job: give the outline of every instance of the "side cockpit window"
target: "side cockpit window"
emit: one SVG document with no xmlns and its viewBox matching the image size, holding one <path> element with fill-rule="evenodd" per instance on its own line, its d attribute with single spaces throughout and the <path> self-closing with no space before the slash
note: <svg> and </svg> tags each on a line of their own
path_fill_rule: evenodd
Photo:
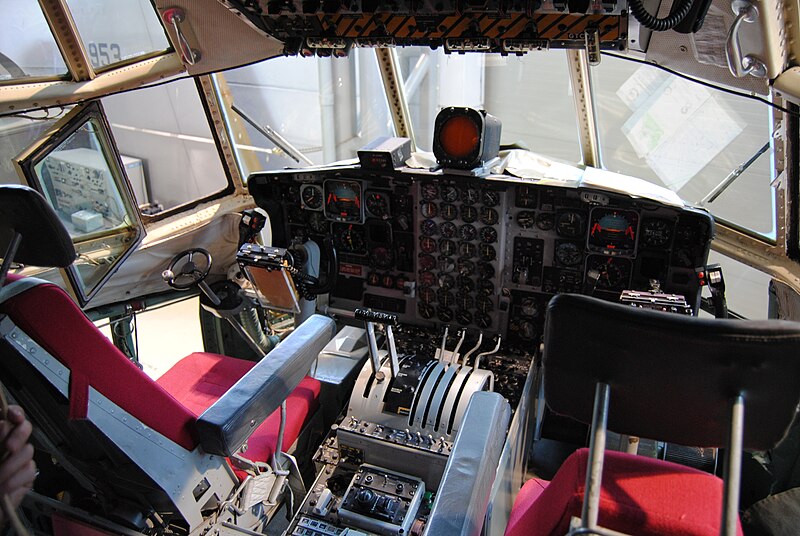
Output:
<svg viewBox="0 0 800 536">
<path fill-rule="evenodd" d="M 53 207 L 72 238 L 79 258 L 65 272 L 77 301 L 84 306 L 142 240 L 144 232 L 137 208 L 99 103 L 94 102 L 77 107 L 56 123 L 39 139 L 15 158 L 14 163 L 22 180 L 38 190 Z"/>
</svg>

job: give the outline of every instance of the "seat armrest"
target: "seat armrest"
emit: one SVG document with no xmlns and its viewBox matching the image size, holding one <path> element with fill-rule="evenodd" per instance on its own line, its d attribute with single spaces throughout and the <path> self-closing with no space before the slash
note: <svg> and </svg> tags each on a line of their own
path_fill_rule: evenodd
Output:
<svg viewBox="0 0 800 536">
<path fill-rule="evenodd" d="M 463 535 L 478 536 L 481 532 L 488 506 L 489 495 L 494 482 L 510 419 L 511 410 L 508 402 L 500 394 L 488 392 L 477 392 L 472 396 L 446 466 L 442 480 L 423 536 L 446 535 Z"/>
<path fill-rule="evenodd" d="M 305 376 L 319 353 L 335 334 L 335 322 L 330 318 L 320 315 L 313 315 L 298 327 L 201 415 L 196 424 L 200 445 L 206 453 L 232 457 L 264 420 L 279 407 Z"/>
</svg>

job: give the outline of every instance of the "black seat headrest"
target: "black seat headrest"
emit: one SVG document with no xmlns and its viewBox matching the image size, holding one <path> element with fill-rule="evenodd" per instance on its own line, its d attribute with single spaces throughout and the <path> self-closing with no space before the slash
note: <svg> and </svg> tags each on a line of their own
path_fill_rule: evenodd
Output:
<svg viewBox="0 0 800 536">
<path fill-rule="evenodd" d="M 66 268 L 75 260 L 76 254 L 71 237 L 58 216 L 42 195 L 30 187 L 21 185 L 0 185 L 0 254 L 5 254 L 15 232 L 23 236 L 21 244 L 13 260 L 19 263 L 37 266 Z"/>
<path fill-rule="evenodd" d="M 545 397 L 548 405 L 556 412 L 590 424 L 596 383 L 601 381 L 609 384 L 611 389 L 608 428 L 617 432 L 701 447 L 716 447 L 725 445 L 730 424 L 730 403 L 739 393 L 745 398 L 744 447 L 764 451 L 781 440 L 793 419 L 800 397 L 800 323 L 775 320 L 764 321 L 707 319 L 635 308 L 580 295 L 563 294 L 552 298 L 547 309 L 544 348 Z"/>
</svg>

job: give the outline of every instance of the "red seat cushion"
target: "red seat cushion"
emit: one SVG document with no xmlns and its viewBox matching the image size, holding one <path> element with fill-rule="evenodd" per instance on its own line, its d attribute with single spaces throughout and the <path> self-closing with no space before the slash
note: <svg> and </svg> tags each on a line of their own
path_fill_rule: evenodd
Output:
<svg viewBox="0 0 800 536">
<path fill-rule="evenodd" d="M 158 384 L 177 398 L 180 402 L 197 416 L 201 414 L 219 398 L 256 364 L 252 362 L 208 353 L 193 353 L 177 363 L 157 380 Z M 287 420 L 283 445 L 283 451 L 291 446 L 297 438 L 308 419 L 316 410 L 321 386 L 320 382 L 310 377 L 305 377 L 287 399 Z M 280 420 L 280 411 L 276 410 L 257 428 L 248 440 L 248 448 L 244 456 L 253 461 L 268 462 L 275 449 Z"/>
<path fill-rule="evenodd" d="M 722 481 L 714 475 L 680 465 L 650 458 L 609 451 L 605 456 L 601 493 L 599 521 L 600 526 L 627 533 L 641 535 L 647 534 L 718 535 L 722 508 Z M 588 449 L 581 449 L 570 455 L 550 483 L 536 479 L 529 480 L 520 491 L 514 504 L 506 531 L 506 536 L 562 535 L 567 533 L 571 516 L 580 517 L 584 491 Z"/>
</svg>

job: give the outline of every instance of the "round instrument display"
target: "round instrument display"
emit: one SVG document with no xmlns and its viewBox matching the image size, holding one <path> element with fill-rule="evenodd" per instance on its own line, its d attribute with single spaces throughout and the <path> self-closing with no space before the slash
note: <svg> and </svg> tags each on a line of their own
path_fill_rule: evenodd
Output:
<svg viewBox="0 0 800 536">
<path fill-rule="evenodd" d="M 393 253 L 389 248 L 382 246 L 371 248 L 370 255 L 370 260 L 372 265 L 378 268 L 387 269 L 392 266 L 394 259 Z"/>
<path fill-rule="evenodd" d="M 373 217 L 385 220 L 390 217 L 389 198 L 386 193 L 377 191 L 367 191 L 365 197 L 365 204 L 367 212 Z"/>
<path fill-rule="evenodd" d="M 499 220 L 499 216 L 498 212 L 494 208 L 486 207 L 482 207 L 480 211 L 480 220 L 483 224 L 488 225 L 495 225 Z"/>
<path fill-rule="evenodd" d="M 459 324 L 464 326 L 468 325 L 472 323 L 472 314 L 467 310 L 463 309 L 459 309 L 456 313 L 456 320 Z"/>
<path fill-rule="evenodd" d="M 322 212 L 313 212 L 309 214 L 308 224 L 312 231 L 319 234 L 328 234 L 328 222 Z"/>
<path fill-rule="evenodd" d="M 459 193 L 456 187 L 451 185 L 442 185 L 440 191 L 440 196 L 442 200 L 451 203 L 455 201 L 459 198 Z"/>
<path fill-rule="evenodd" d="M 455 263 L 452 257 L 440 256 L 437 263 L 438 270 L 442 273 L 448 274 L 455 270 Z"/>
<path fill-rule="evenodd" d="M 421 250 L 425 253 L 433 253 L 437 250 L 437 245 L 436 241 L 432 238 L 428 237 L 422 237 L 420 241 L 420 246 Z"/>
<path fill-rule="evenodd" d="M 481 200 L 484 205 L 488 207 L 492 207 L 497 206 L 500 202 L 500 196 L 498 192 L 493 190 L 484 189 L 481 194 Z"/>
<path fill-rule="evenodd" d="M 335 226 L 333 231 L 334 235 L 334 242 L 338 250 L 345 253 L 366 254 L 366 238 L 364 229 L 360 226 L 348 225 L 342 225 L 340 224 Z"/>
<path fill-rule="evenodd" d="M 556 245 L 555 256 L 559 263 L 565 266 L 576 266 L 580 264 L 582 260 L 582 253 L 578 245 L 572 242 L 562 242 Z"/>
<path fill-rule="evenodd" d="M 556 230 L 559 235 L 564 237 L 575 238 L 583 235 L 585 228 L 585 217 L 581 213 L 574 211 L 565 211 L 558 215 L 556 222 Z"/>
<path fill-rule="evenodd" d="M 478 293 L 481 295 L 488 296 L 492 294 L 495 289 L 494 285 L 491 280 L 487 279 L 478 279 Z"/>
<path fill-rule="evenodd" d="M 462 205 L 461 210 L 461 220 L 465 223 L 474 223 L 478 217 L 478 213 L 476 209 L 472 206 L 466 205 Z"/>
<path fill-rule="evenodd" d="M 495 249 L 492 245 L 486 244 L 481 244 L 479 248 L 479 258 L 483 261 L 490 262 L 496 259 L 497 253 Z"/>
<path fill-rule="evenodd" d="M 432 201 L 437 199 L 438 195 L 438 190 L 435 184 L 431 183 L 425 183 L 421 185 L 421 196 L 423 200 L 428 201 Z"/>
<path fill-rule="evenodd" d="M 477 246 L 470 242 L 460 242 L 458 252 L 460 257 L 467 259 L 470 258 L 475 257 L 477 253 Z"/>
<path fill-rule="evenodd" d="M 432 202 L 423 202 L 420 206 L 420 211 L 421 215 L 425 218 L 433 218 L 437 216 L 438 210 L 437 205 Z"/>
<path fill-rule="evenodd" d="M 421 224 L 420 229 L 423 236 L 429 237 L 438 234 L 439 230 L 438 224 L 430 219 L 425 219 Z"/>
<path fill-rule="evenodd" d="M 495 269 L 490 263 L 486 262 L 480 262 L 478 265 L 478 274 L 480 278 L 485 279 L 490 279 L 494 277 L 495 273 Z"/>
<path fill-rule="evenodd" d="M 437 280 L 438 285 L 442 289 L 452 289 L 455 285 L 455 279 L 451 275 L 447 274 L 440 274 Z"/>
<path fill-rule="evenodd" d="M 442 218 L 448 221 L 455 219 L 458 213 L 456 206 L 452 204 L 448 203 L 442 203 L 439 208 L 439 212 Z"/>
<path fill-rule="evenodd" d="M 435 274 L 429 271 L 423 271 L 419 276 L 419 283 L 421 287 L 429 287 L 435 285 L 437 281 Z"/>
<path fill-rule="evenodd" d="M 458 289 L 464 292 L 471 292 L 475 290 L 475 281 L 468 277 L 469 276 L 460 275 L 457 277 L 456 284 Z"/>
<path fill-rule="evenodd" d="M 588 257 L 586 265 L 586 273 L 587 283 L 590 285 L 594 284 L 597 289 L 616 291 L 621 291 L 629 288 L 631 273 L 631 262 L 626 259 L 615 257 L 608 257 L 597 255 L 593 255 Z M 592 282 L 596 279 L 596 283 Z"/>
<path fill-rule="evenodd" d="M 435 310 L 433 306 L 429 304 L 425 303 L 420 303 L 418 306 L 418 312 L 421 318 L 426 319 L 430 319 L 435 315 Z"/>
<path fill-rule="evenodd" d="M 436 261 L 432 255 L 426 254 L 422 254 L 419 259 L 419 266 L 420 270 L 432 270 L 436 265 Z"/>
<path fill-rule="evenodd" d="M 464 259 L 459 259 L 457 262 L 457 270 L 459 274 L 466 276 L 472 275 L 475 271 L 475 265 L 472 261 Z"/>
<path fill-rule="evenodd" d="M 439 240 L 439 252 L 444 255 L 449 256 L 454 255 L 457 247 L 455 243 L 451 240 L 445 239 Z"/>
<path fill-rule="evenodd" d="M 306 185 L 301 186 L 300 193 L 302 203 L 304 208 L 311 210 L 321 210 L 323 205 L 323 192 L 321 187 L 317 185 L 306 184 Z"/>
<path fill-rule="evenodd" d="M 441 306 L 436 309 L 438 319 L 443 322 L 448 323 L 452 321 L 454 317 L 454 313 L 450 308 Z"/>
<path fill-rule="evenodd" d="M 536 221 L 535 214 L 533 211 L 527 211 L 523 210 L 525 211 L 520 211 L 517 215 L 517 222 L 520 227 L 524 229 L 530 228 L 534 226 Z"/>
<path fill-rule="evenodd" d="M 555 216 L 553 213 L 541 212 L 536 216 L 536 225 L 540 230 L 547 231 L 553 229 L 555 225 Z"/>
<path fill-rule="evenodd" d="M 476 306 L 479 311 L 485 313 L 489 313 L 493 311 L 494 305 L 490 298 L 486 296 L 479 296 L 476 302 Z"/>
<path fill-rule="evenodd" d="M 447 307 L 451 307 L 455 305 L 455 297 L 453 293 L 449 290 L 442 288 L 437 293 L 437 300 L 440 305 Z"/>
<path fill-rule="evenodd" d="M 647 219 L 643 221 L 641 231 L 641 241 L 644 246 L 649 247 L 663 247 L 669 244 L 672 234 L 672 229 L 673 225 L 671 221 L 663 219 Z"/>
<path fill-rule="evenodd" d="M 457 228 L 455 224 L 449 221 L 445 221 L 440 226 L 440 232 L 443 237 L 448 238 L 452 238 L 456 236 L 457 232 Z"/>
<path fill-rule="evenodd" d="M 436 295 L 434 290 L 428 287 L 420 288 L 418 295 L 420 300 L 424 303 L 432 303 L 435 299 Z"/>
<path fill-rule="evenodd" d="M 469 224 L 464 224 L 459 229 L 459 236 L 462 240 L 467 241 L 472 241 L 476 239 L 478 234 L 477 230 L 473 225 Z"/>
<path fill-rule="evenodd" d="M 461 190 L 461 200 L 463 204 L 468 206 L 476 204 L 480 198 L 480 192 L 477 188 L 471 187 L 467 187 Z"/>
<path fill-rule="evenodd" d="M 492 227 L 483 227 L 480 231 L 480 237 L 481 241 L 488 244 L 495 243 L 498 238 L 498 234 L 496 229 Z"/>
<path fill-rule="evenodd" d="M 477 312 L 474 316 L 474 322 L 479 328 L 484 329 L 490 328 L 492 325 L 492 320 L 490 315 L 482 312 Z"/>
</svg>

